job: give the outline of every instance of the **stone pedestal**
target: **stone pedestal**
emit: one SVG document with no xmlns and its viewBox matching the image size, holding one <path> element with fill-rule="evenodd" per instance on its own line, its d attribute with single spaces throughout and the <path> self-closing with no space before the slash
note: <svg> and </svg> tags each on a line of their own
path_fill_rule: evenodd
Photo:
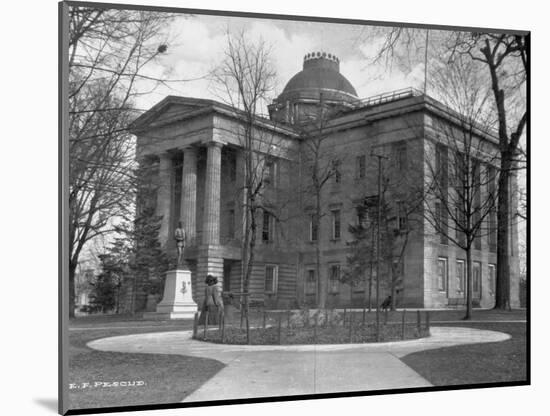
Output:
<svg viewBox="0 0 550 416">
<path fill-rule="evenodd" d="M 198 310 L 197 304 L 193 301 L 192 294 L 191 273 L 189 269 L 178 269 L 166 272 L 166 277 L 163 298 L 156 308 L 156 312 L 144 313 L 143 317 L 149 319 L 193 319 L 194 315 Z"/>
</svg>

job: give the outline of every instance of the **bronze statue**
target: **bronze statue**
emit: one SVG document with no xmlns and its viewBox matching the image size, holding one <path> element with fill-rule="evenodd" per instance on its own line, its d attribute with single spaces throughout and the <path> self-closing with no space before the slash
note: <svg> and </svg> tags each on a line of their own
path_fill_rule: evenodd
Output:
<svg viewBox="0 0 550 416">
<path fill-rule="evenodd" d="M 176 239 L 177 253 L 177 265 L 182 265 L 184 262 L 183 253 L 185 245 L 186 234 L 181 221 L 179 221 L 178 226 L 175 231 L 174 235 L 175 241 Z"/>
</svg>

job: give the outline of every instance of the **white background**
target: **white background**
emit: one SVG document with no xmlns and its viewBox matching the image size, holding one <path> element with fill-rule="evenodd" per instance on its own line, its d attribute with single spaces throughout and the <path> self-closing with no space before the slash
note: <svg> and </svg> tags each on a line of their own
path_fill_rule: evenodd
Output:
<svg viewBox="0 0 550 416">
<path fill-rule="evenodd" d="M 57 5 L 55 0 L 5 1 L 2 10 L 1 86 L 2 124 L 0 140 L 1 158 L 2 202 L 0 206 L 2 277 L 1 295 L 2 319 L 0 342 L 1 368 L 0 413 L 8 415 L 55 415 L 57 388 L 57 229 L 58 225 L 57 102 Z M 212 9 L 424 23 L 532 30 L 532 190 L 532 324 L 532 386 L 507 388 L 410 394 L 233 406 L 218 408 L 179 409 L 147 412 L 151 415 L 203 415 L 221 412 L 225 415 L 282 414 L 312 414 L 389 415 L 400 413 L 409 416 L 483 414 L 512 415 L 527 412 L 540 415 L 547 408 L 548 378 L 548 306 L 549 302 L 548 267 L 548 224 L 546 212 L 550 192 L 546 172 L 550 139 L 547 133 L 547 119 L 549 30 L 548 13 L 542 1 L 495 1 L 463 0 L 454 2 L 414 0 L 362 1 L 340 0 L 331 2 L 286 0 L 268 1 L 234 0 L 227 2 L 213 0 L 191 1 L 159 0 L 140 0 L 140 4 Z"/>
</svg>

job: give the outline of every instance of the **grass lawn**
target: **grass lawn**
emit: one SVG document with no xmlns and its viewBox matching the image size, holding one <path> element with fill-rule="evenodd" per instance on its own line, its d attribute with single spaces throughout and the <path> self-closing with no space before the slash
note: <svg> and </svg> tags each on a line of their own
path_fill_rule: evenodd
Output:
<svg viewBox="0 0 550 416">
<path fill-rule="evenodd" d="M 510 334 L 513 338 L 502 342 L 466 345 L 423 351 L 405 356 L 402 360 L 422 376 L 436 386 L 487 383 L 521 381 L 525 381 L 527 376 L 526 347 L 526 324 L 521 322 L 515 323 L 504 322 L 478 323 L 469 323 L 465 322 L 461 324 L 449 323 L 444 326 L 457 326 L 498 331 Z"/>
<path fill-rule="evenodd" d="M 142 333 L 161 332 L 192 329 L 192 322 L 170 321 L 164 322 L 136 320 L 129 317 L 84 317 L 73 320 L 70 325 L 69 338 L 69 383 L 73 383 L 80 388 L 69 389 L 70 407 L 74 409 L 168 403 L 178 402 L 195 390 L 225 366 L 221 363 L 211 359 L 173 355 L 120 353 L 96 351 L 87 347 L 86 343 L 92 340 L 106 337 Z M 119 381 L 143 381 L 146 385 L 127 387 L 93 387 L 95 382 L 116 382 Z M 90 383 L 92 387 L 81 388 L 83 383 Z"/>
<path fill-rule="evenodd" d="M 71 408 L 77 409 L 180 402 L 225 366 L 216 360 L 174 355 L 103 352 L 90 349 L 85 345 L 89 341 L 105 337 L 143 333 L 174 331 L 192 329 L 192 321 L 149 321 L 130 316 L 88 316 L 71 320 L 69 327 L 69 382 L 82 388 L 68 389 Z M 507 381 L 520 381 L 526 379 L 526 359 L 525 322 L 525 311 L 502 312 L 474 310 L 473 320 L 482 322 L 459 322 L 464 315 L 464 311 L 430 311 L 431 325 L 462 326 L 506 332 L 513 338 L 505 342 L 459 346 L 427 351 L 411 354 L 403 358 L 404 362 L 435 385 L 452 385 Z M 146 385 L 129 387 L 82 387 L 82 383 L 112 382 L 143 381 Z M 258 327 L 263 324 L 263 311 L 254 311 L 251 315 L 251 325 Z M 382 317 L 390 323 L 400 323 L 403 316 L 400 310 Z M 283 311 L 268 313 L 267 324 L 278 324 L 279 316 Z M 406 311 L 406 322 L 416 322 L 416 312 Z M 230 320 L 233 327 L 239 324 L 238 314 L 234 314 Z M 373 312 L 367 316 L 367 321 L 372 325 L 376 316 Z M 361 314 L 357 308 L 354 323 Z M 350 339 L 346 332 L 343 337 Z M 421 319 L 425 321 L 425 311 Z"/>
</svg>

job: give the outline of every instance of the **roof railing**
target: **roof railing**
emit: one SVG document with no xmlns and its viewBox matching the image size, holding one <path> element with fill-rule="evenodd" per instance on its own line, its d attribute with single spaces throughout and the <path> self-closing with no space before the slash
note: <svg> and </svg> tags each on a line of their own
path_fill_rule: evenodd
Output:
<svg viewBox="0 0 550 416">
<path fill-rule="evenodd" d="M 402 89 L 383 93 L 360 100 L 356 103 L 355 108 L 362 108 L 381 104 L 394 101 L 405 98 L 410 97 L 416 96 L 420 96 L 424 95 L 422 91 L 412 87 Z"/>
</svg>

